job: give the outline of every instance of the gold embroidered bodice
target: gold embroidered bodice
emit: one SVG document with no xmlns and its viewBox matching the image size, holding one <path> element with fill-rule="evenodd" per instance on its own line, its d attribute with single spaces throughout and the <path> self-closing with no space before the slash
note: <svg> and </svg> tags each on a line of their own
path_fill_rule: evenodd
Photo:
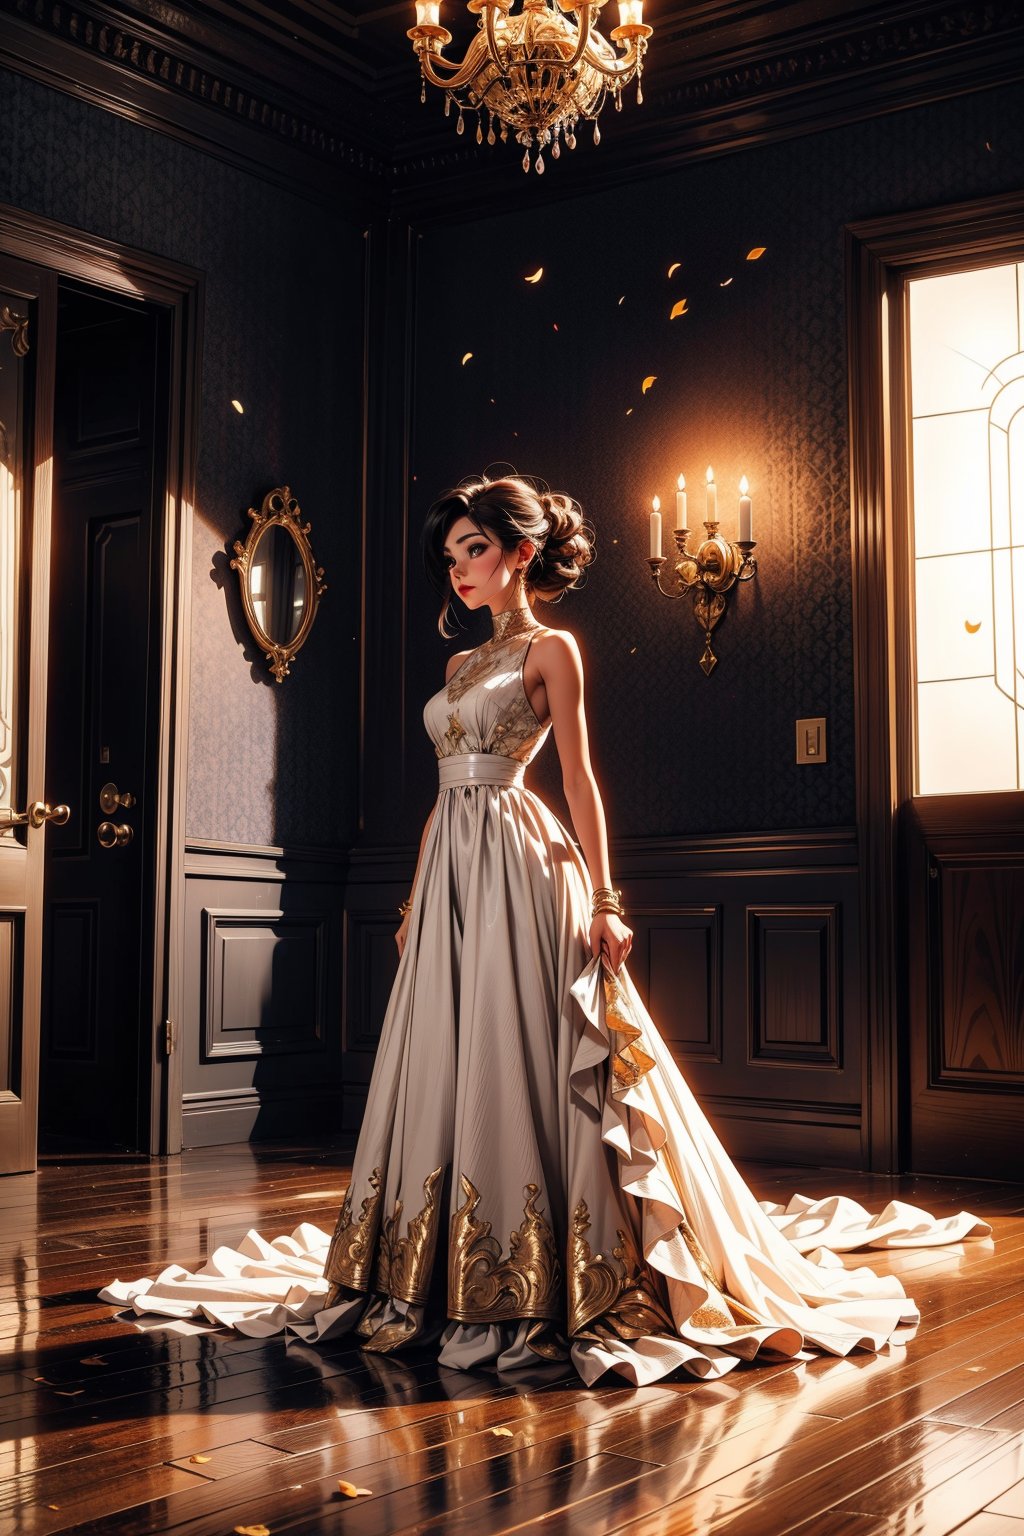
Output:
<svg viewBox="0 0 1024 1536">
<path fill-rule="evenodd" d="M 536 755 L 550 728 L 550 722 L 542 726 L 531 707 L 523 686 L 523 669 L 531 641 L 540 628 L 529 615 L 521 620 L 518 609 L 505 624 L 496 623 L 494 637 L 472 651 L 445 687 L 427 701 L 423 718 L 439 759 L 459 753 L 492 753 L 526 764 Z"/>
</svg>

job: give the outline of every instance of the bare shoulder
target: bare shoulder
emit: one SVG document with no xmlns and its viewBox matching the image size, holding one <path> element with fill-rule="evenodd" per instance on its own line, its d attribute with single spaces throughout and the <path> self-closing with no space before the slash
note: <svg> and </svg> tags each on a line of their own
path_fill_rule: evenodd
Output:
<svg viewBox="0 0 1024 1536">
<path fill-rule="evenodd" d="M 472 653 L 470 649 L 454 654 L 447 660 L 445 675 L 445 686 L 449 683 L 454 675 L 468 658 Z"/>
<path fill-rule="evenodd" d="M 543 677 L 578 675 L 582 672 L 582 658 L 576 637 L 566 629 L 545 629 L 535 636 L 531 648 Z"/>
</svg>

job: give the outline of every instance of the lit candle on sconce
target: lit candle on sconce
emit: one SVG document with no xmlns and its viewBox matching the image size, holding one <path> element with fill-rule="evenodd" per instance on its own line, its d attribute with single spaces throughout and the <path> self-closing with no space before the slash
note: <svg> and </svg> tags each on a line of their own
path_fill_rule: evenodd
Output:
<svg viewBox="0 0 1024 1536">
<path fill-rule="evenodd" d="M 739 540 L 740 544 L 752 542 L 752 501 L 748 493 L 749 487 L 747 476 L 743 475 L 740 482 L 739 519 Z"/>
<path fill-rule="evenodd" d="M 685 533 L 687 529 L 687 498 L 685 488 L 685 475 L 679 474 L 677 481 L 676 504 L 676 530 Z"/>
<path fill-rule="evenodd" d="M 652 510 L 650 516 L 650 559 L 658 559 L 662 558 L 662 521 L 660 509 L 660 499 L 656 494 L 652 501 Z"/>
<path fill-rule="evenodd" d="M 714 479 L 713 467 L 708 466 L 706 473 L 707 490 L 706 523 L 717 523 L 718 519 L 717 508 L 717 489 Z"/>
</svg>

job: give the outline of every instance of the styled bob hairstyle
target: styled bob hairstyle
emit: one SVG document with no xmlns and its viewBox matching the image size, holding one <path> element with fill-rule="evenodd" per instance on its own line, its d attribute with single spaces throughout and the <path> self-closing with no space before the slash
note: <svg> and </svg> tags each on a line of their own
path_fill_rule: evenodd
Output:
<svg viewBox="0 0 1024 1536">
<path fill-rule="evenodd" d="M 524 477 L 510 476 L 492 480 L 482 477 L 469 479 L 440 497 L 429 509 L 422 532 L 422 553 L 426 572 L 433 587 L 444 599 L 437 625 L 442 637 L 451 638 L 456 631 L 451 627 L 453 595 L 444 548 L 450 526 L 464 516 L 509 552 L 515 551 L 524 539 L 533 542 L 536 553 L 524 572 L 527 595 L 553 603 L 578 582 L 594 557 L 594 532 L 573 497 L 549 492 L 543 482 Z"/>
</svg>

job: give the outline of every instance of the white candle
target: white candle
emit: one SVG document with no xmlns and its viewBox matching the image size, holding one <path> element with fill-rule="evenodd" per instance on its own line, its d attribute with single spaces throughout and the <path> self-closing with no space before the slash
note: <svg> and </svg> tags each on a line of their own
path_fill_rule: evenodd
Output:
<svg viewBox="0 0 1024 1536">
<path fill-rule="evenodd" d="M 416 21 L 417 27 L 427 26 L 438 27 L 440 19 L 440 0 L 416 0 Z"/>
<path fill-rule="evenodd" d="M 747 478 L 744 474 L 740 482 L 739 521 L 739 539 L 740 543 L 752 541 L 752 502 L 748 493 L 749 487 Z"/>
<path fill-rule="evenodd" d="M 624 26 L 642 24 L 643 0 L 619 0 L 619 9 L 620 25 Z"/>
<path fill-rule="evenodd" d="M 662 522 L 660 508 L 660 499 L 656 494 L 652 501 L 652 511 L 650 515 L 650 558 L 654 559 L 662 557 Z"/>
<path fill-rule="evenodd" d="M 706 473 L 707 493 L 706 523 L 717 523 L 718 519 L 717 508 L 717 488 L 714 480 L 713 469 L 709 466 Z"/>
<path fill-rule="evenodd" d="M 685 478 L 681 473 L 677 480 L 676 505 L 676 530 L 682 532 L 687 532 L 687 499 L 685 489 Z"/>
</svg>

